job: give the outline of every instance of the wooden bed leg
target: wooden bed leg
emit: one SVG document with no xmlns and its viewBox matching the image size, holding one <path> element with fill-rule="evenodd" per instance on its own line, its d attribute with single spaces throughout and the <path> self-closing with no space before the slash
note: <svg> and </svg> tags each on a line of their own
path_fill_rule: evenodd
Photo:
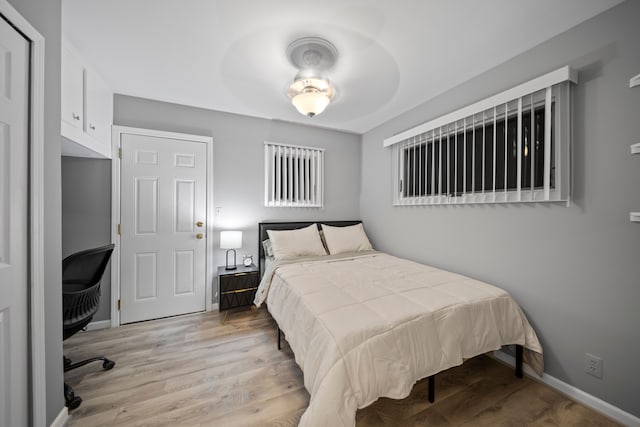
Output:
<svg viewBox="0 0 640 427">
<path fill-rule="evenodd" d="M 435 375 L 432 375 L 428 377 L 428 398 L 429 402 L 434 403 L 435 399 Z"/>
<path fill-rule="evenodd" d="M 278 328 L 278 335 L 277 346 L 278 350 L 281 350 L 281 331 L 279 327 Z"/>
<path fill-rule="evenodd" d="M 516 345 L 516 354 L 515 369 L 515 373 L 516 377 L 521 378 L 523 378 L 523 346 L 521 345 Z"/>
</svg>

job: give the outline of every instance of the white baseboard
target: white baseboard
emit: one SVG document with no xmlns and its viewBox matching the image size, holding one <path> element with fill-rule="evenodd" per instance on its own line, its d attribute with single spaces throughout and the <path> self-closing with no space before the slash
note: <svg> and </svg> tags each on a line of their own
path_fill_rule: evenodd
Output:
<svg viewBox="0 0 640 427">
<path fill-rule="evenodd" d="M 69 419 L 68 409 L 65 405 L 58 415 L 50 425 L 50 427 L 64 427 L 67 423 Z"/>
<path fill-rule="evenodd" d="M 107 319 L 109 320 L 94 321 L 90 323 L 86 326 L 86 330 L 89 331 L 104 329 L 108 329 L 113 327 L 117 327 L 119 325 L 112 325 L 111 319 Z M 219 305 L 219 303 L 213 303 L 211 306 L 211 311 L 218 311 Z"/>
<path fill-rule="evenodd" d="M 633 415 L 577 388 L 545 373 L 540 377 L 531 370 L 528 366 L 524 365 L 524 372 L 528 375 L 559 391 L 571 398 L 583 404 L 592 408 L 614 420 L 626 426 L 632 427 L 640 427 L 640 418 Z M 515 358 L 501 351 L 494 351 L 493 356 L 511 366 L 515 366 Z"/>
<path fill-rule="evenodd" d="M 99 321 L 94 321 L 90 323 L 86 326 L 86 330 L 89 331 L 95 330 L 106 329 L 111 328 L 111 320 L 103 320 Z"/>
</svg>

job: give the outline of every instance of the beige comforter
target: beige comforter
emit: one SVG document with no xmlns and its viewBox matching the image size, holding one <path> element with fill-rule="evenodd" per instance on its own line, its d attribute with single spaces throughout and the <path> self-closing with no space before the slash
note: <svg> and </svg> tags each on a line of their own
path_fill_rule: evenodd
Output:
<svg viewBox="0 0 640 427">
<path fill-rule="evenodd" d="M 256 295 L 256 306 L 266 300 L 270 312 L 285 335 L 304 374 L 304 383 L 311 396 L 309 406 L 300 421 L 300 426 L 354 426 L 356 410 L 367 406 L 380 397 L 401 398 L 408 396 L 415 381 L 462 363 L 464 359 L 497 349 L 506 344 L 519 344 L 532 351 L 535 361 L 531 366 L 540 373 L 542 368 L 542 348 L 533 330 L 518 305 L 504 290 L 467 277 L 377 252 L 369 252 L 364 254 L 321 258 L 290 263 L 274 263 L 266 273 Z"/>
</svg>

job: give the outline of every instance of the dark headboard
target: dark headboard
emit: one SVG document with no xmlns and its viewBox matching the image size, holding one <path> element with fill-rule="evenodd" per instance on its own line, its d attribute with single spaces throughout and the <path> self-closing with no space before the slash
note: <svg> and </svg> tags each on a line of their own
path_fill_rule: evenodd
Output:
<svg viewBox="0 0 640 427">
<path fill-rule="evenodd" d="M 259 276 L 261 278 L 265 268 L 265 256 L 262 242 L 268 238 L 267 230 L 292 230 L 307 227 L 315 223 L 320 231 L 320 223 L 332 226 L 348 226 L 362 223 L 358 220 L 354 220 L 352 221 L 308 221 L 286 222 L 261 222 L 258 224 L 259 230 L 259 240 L 258 244 L 259 254 L 258 258 Z"/>
</svg>

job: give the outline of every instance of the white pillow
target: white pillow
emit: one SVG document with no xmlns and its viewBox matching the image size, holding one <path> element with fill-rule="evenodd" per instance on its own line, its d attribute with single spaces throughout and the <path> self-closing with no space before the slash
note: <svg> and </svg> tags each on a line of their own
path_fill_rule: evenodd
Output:
<svg viewBox="0 0 640 427">
<path fill-rule="evenodd" d="M 271 242 L 269 239 L 265 239 L 262 243 L 263 247 L 263 250 L 266 258 L 273 258 L 273 254 Z"/>
<path fill-rule="evenodd" d="M 295 258 L 309 256 L 323 256 L 327 254 L 322 243 L 316 223 L 304 228 L 292 230 L 269 230 L 267 231 L 271 245 L 273 255 L 277 260 Z"/>
<path fill-rule="evenodd" d="M 351 226 L 337 227 L 321 224 L 326 244 L 330 254 L 338 254 L 348 252 L 355 252 L 373 250 L 372 246 L 369 241 L 364 231 L 362 223 Z"/>
</svg>

